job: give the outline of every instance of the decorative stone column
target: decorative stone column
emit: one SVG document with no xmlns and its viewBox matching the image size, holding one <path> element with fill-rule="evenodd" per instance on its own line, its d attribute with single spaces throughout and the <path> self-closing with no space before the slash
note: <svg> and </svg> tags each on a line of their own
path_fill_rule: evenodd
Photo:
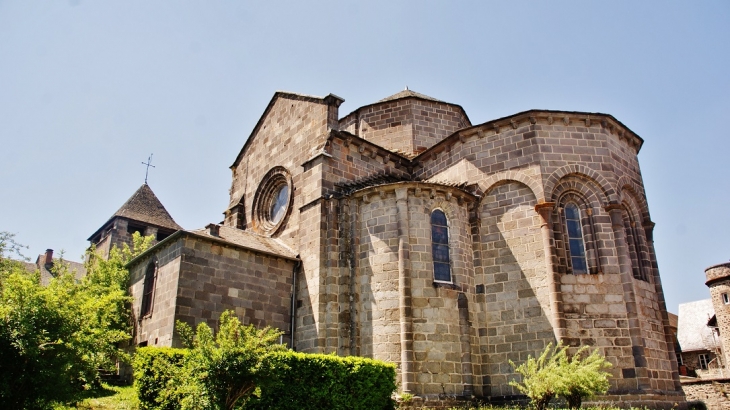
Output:
<svg viewBox="0 0 730 410">
<path fill-rule="evenodd" d="M 624 379 L 637 378 L 637 389 L 643 390 L 651 388 L 648 377 L 647 364 L 644 347 L 634 288 L 631 260 L 625 235 L 625 229 L 623 217 L 623 210 L 620 204 L 610 204 L 606 208 L 611 220 L 616 250 L 619 262 L 619 268 L 624 294 L 630 338 L 635 369 L 622 369 Z"/>
<path fill-rule="evenodd" d="M 560 283 L 560 276 L 555 271 L 555 266 L 557 262 L 557 256 L 554 251 L 554 242 L 552 220 L 553 211 L 555 207 L 555 202 L 545 202 L 536 205 L 535 210 L 541 217 L 541 233 L 543 245 L 546 270 L 546 277 L 548 282 L 551 320 L 555 337 L 558 342 L 562 341 L 565 337 L 566 333 L 566 326 L 563 309 L 561 288 Z"/>
<path fill-rule="evenodd" d="M 653 242 L 653 231 L 655 224 L 651 221 L 645 221 L 642 225 L 644 229 L 645 237 L 649 253 L 651 275 L 659 302 L 667 347 L 668 356 L 671 364 L 672 378 L 674 385 L 676 391 L 682 391 L 682 386 L 680 380 L 678 368 L 678 364 L 675 351 L 675 337 L 671 329 L 667 312 L 665 299 L 660 277 L 658 271 L 658 267 Z"/>
<path fill-rule="evenodd" d="M 408 210 L 408 195 L 407 188 L 399 188 L 395 190 L 397 219 L 398 243 L 399 300 L 401 352 L 401 376 L 402 392 L 411 394 L 414 390 L 414 380 L 413 363 L 414 359 L 412 313 L 410 265 L 409 223 Z"/>
<path fill-rule="evenodd" d="M 461 354 L 461 363 L 462 367 L 461 371 L 463 378 L 463 396 L 470 397 L 473 393 L 473 369 L 471 357 L 471 327 L 469 321 L 469 315 L 468 300 L 464 292 L 459 292 L 457 300 L 459 315 Z"/>
</svg>

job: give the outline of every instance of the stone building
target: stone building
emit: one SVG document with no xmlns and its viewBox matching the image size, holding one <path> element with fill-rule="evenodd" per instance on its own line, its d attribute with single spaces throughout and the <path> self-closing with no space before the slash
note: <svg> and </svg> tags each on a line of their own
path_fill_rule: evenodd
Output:
<svg viewBox="0 0 730 410">
<path fill-rule="evenodd" d="M 720 370 L 723 366 L 723 358 L 718 358 L 718 354 L 721 350 L 720 335 L 717 331 L 715 312 L 711 298 L 679 305 L 678 316 L 678 329 L 677 338 L 681 352 L 678 357 L 680 372 L 681 376 L 714 377 L 720 375 Z"/>
<path fill-rule="evenodd" d="M 130 263 L 137 327 L 135 342 L 140 345 L 175 345 L 174 319 L 214 324 L 221 311 L 231 308 L 248 323 L 274 326 L 285 331 L 284 341 L 300 351 L 366 356 L 398 363 L 399 390 L 430 399 L 446 396 L 498 398 L 517 394 L 507 383 L 516 376 L 507 361 L 521 362 L 558 339 L 572 346 L 588 345 L 600 349 L 613 365 L 610 398 L 630 403 L 669 406 L 683 401 L 669 323 L 653 245 L 651 222 L 637 157 L 644 140 L 612 116 L 599 113 L 533 110 L 474 125 L 462 107 L 406 90 L 341 117 L 337 109 L 344 100 L 334 95 L 317 97 L 277 91 L 232 164 L 230 199 L 221 223 L 190 231 L 178 230 Z M 92 238 L 101 238 L 108 228 L 126 229 L 113 218 Z"/>
</svg>

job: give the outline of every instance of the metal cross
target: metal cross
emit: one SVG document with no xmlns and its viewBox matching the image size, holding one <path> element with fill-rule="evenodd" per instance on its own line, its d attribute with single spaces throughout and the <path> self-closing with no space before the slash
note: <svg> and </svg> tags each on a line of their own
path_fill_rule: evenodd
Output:
<svg viewBox="0 0 730 410">
<path fill-rule="evenodd" d="M 142 164 L 147 166 L 146 172 L 145 175 L 145 184 L 147 184 L 147 180 L 148 176 L 149 167 L 155 168 L 155 166 L 153 165 L 151 165 L 151 158 L 153 154 L 149 154 L 151 155 L 148 158 L 148 159 L 147 163 L 143 162 L 142 163 Z"/>
</svg>

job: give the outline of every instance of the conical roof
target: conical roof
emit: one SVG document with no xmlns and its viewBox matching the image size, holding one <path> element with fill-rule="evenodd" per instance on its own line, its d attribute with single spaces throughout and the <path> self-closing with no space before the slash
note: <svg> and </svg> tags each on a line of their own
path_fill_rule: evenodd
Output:
<svg viewBox="0 0 730 410">
<path fill-rule="evenodd" d="M 432 101 L 439 102 L 444 102 L 442 101 L 426 95 L 415 92 L 407 88 L 400 92 L 385 98 L 377 102 L 384 102 L 404 98 L 409 97 L 413 97 Z"/>
<path fill-rule="evenodd" d="M 176 223 L 149 186 L 145 183 L 116 211 L 108 221 L 104 224 L 93 234 L 87 239 L 90 241 L 106 226 L 117 217 L 123 218 L 176 231 L 184 228 Z"/>
<path fill-rule="evenodd" d="M 183 228 L 177 224 L 148 185 L 144 183 L 114 214 L 112 218 L 117 217 L 121 217 L 132 220 L 175 230 L 179 230 Z"/>
</svg>

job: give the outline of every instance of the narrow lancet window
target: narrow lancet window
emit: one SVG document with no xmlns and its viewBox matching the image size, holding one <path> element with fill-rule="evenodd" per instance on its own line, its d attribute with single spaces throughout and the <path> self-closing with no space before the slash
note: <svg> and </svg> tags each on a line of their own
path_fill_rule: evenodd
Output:
<svg viewBox="0 0 730 410">
<path fill-rule="evenodd" d="M 150 316 L 152 312 L 154 292 L 157 270 L 157 261 L 150 263 L 147 267 L 145 274 L 141 310 L 140 317 Z"/>
<path fill-rule="evenodd" d="M 572 268 L 574 274 L 588 274 L 588 269 L 585 251 L 585 245 L 581 225 L 581 215 L 578 206 L 573 203 L 568 203 L 565 207 L 565 215 L 568 239 L 570 257 Z"/>
<path fill-rule="evenodd" d="M 432 212 L 431 216 L 432 238 L 432 251 L 434 267 L 434 281 L 452 283 L 450 267 L 449 250 L 449 240 L 448 225 L 446 217 L 443 211 L 437 209 Z"/>
</svg>

